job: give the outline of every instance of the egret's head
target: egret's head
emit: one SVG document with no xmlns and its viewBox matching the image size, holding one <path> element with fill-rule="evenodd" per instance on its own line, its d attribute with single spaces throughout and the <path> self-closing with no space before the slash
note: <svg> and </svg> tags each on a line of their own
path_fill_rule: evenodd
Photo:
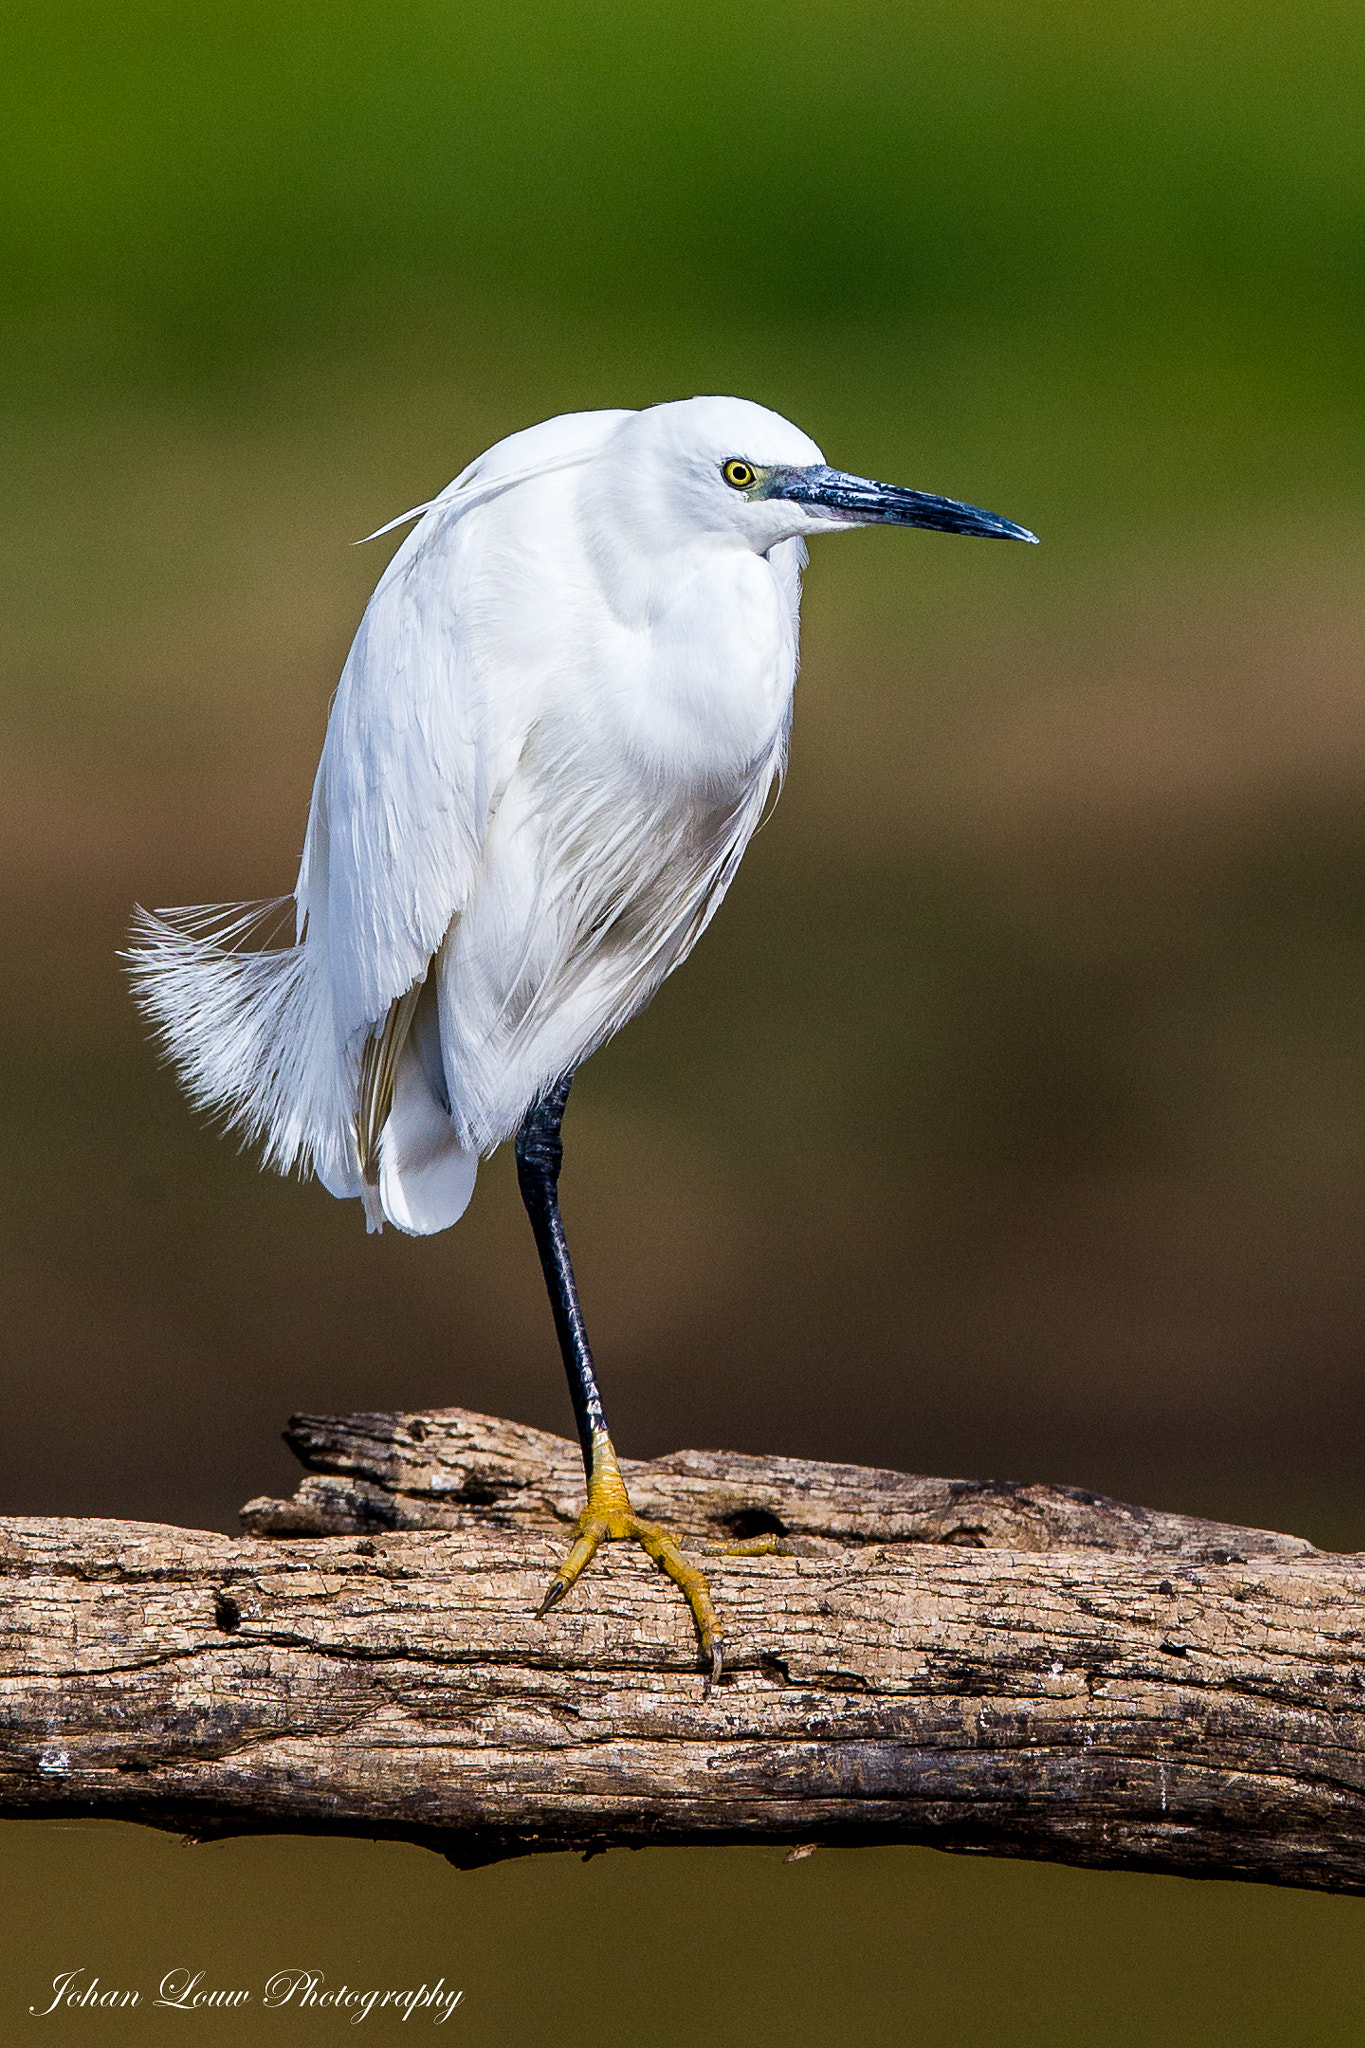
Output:
<svg viewBox="0 0 1365 2048">
<path fill-rule="evenodd" d="M 647 547 L 668 547 L 705 535 L 734 539 L 760 553 L 782 541 L 869 523 L 920 526 L 948 532 L 1032 541 L 1036 536 L 1007 520 L 950 499 L 880 483 L 829 468 L 819 448 L 787 419 L 751 402 L 728 397 L 703 397 L 658 405 L 627 417 L 602 449 L 602 483 L 617 508 Z"/>
</svg>

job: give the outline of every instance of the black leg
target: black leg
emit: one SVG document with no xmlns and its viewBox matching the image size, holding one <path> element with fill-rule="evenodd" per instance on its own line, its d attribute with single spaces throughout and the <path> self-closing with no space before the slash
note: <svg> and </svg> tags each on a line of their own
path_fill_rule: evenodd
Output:
<svg viewBox="0 0 1365 2048">
<path fill-rule="evenodd" d="M 515 1140 L 519 1183 L 540 1256 L 568 1380 L 587 1478 L 587 1504 L 579 1520 L 576 1541 L 550 1584 L 539 1612 L 544 1615 L 564 1597 L 604 1540 L 634 1540 L 685 1593 L 713 1679 L 720 1677 L 722 1662 L 721 1630 L 704 1574 L 687 1560 L 672 1536 L 634 1513 L 606 1426 L 567 1245 L 557 1193 L 562 1160 L 561 1124 L 572 1076 L 565 1076 L 525 1115 Z"/>
<path fill-rule="evenodd" d="M 514 1140 L 519 1184 L 540 1257 L 568 1381 L 586 1472 L 592 1478 L 595 1440 L 606 1438 L 607 1431 L 558 1200 L 558 1183 L 562 1162 L 561 1124 L 572 1078 L 569 1074 L 527 1112 Z"/>
</svg>

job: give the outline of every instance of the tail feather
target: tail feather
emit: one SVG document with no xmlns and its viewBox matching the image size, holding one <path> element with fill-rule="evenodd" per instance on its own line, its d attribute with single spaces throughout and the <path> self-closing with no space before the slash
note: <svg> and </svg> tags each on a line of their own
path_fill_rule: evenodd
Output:
<svg viewBox="0 0 1365 2048">
<path fill-rule="evenodd" d="M 304 943 L 242 951 L 243 944 L 282 922 L 291 897 L 260 904 L 197 906 L 153 913 L 138 908 L 127 955 L 135 996 L 194 1104 L 218 1115 L 249 1142 L 262 1143 L 264 1162 L 282 1172 L 312 1170 L 335 1195 L 358 1196 L 361 1186 L 353 1113 L 354 1079 L 348 1084 L 336 1046 L 326 964 Z"/>
</svg>

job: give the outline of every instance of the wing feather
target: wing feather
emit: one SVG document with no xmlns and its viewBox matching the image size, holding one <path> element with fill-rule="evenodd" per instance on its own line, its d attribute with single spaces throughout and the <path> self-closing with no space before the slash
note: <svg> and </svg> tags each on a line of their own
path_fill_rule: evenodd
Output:
<svg viewBox="0 0 1365 2048">
<path fill-rule="evenodd" d="M 359 1033 L 371 1034 L 422 979 L 477 881 L 490 815 L 520 756 L 529 723 L 516 691 L 480 675 L 475 638 L 478 618 L 469 594 L 478 565 L 481 504 L 524 481 L 590 459 L 625 413 L 567 415 L 513 436 L 484 454 L 431 506 L 385 571 L 362 620 L 333 704 L 296 893 L 300 931 L 326 950 L 338 1050 L 350 1052 Z"/>
<path fill-rule="evenodd" d="M 480 560 L 479 509 L 517 485 L 588 460 L 626 414 L 607 412 L 549 420 L 488 450 L 436 499 L 391 560 L 365 613 L 336 694 L 317 776 L 295 896 L 295 944 L 259 952 L 242 949 L 270 905 L 140 914 L 128 956 L 138 996 L 195 1100 L 264 1145 L 268 1164 L 315 1171 L 334 1195 L 363 1197 L 372 1227 L 383 1217 L 422 1233 L 448 1226 L 468 1202 L 477 1164 L 452 1121 L 431 966 L 478 881 L 489 820 L 522 749 L 527 719 L 505 674 L 480 682 L 471 588 Z"/>
</svg>

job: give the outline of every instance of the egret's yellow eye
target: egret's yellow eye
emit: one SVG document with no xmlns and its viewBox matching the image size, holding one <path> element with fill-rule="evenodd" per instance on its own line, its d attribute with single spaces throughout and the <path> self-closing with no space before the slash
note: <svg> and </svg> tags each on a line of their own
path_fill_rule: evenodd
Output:
<svg viewBox="0 0 1365 2048">
<path fill-rule="evenodd" d="M 741 491 L 746 490 L 756 482 L 756 470 L 748 463 L 739 459 L 729 459 L 722 465 L 722 475 L 725 482 L 734 489 Z"/>
</svg>

